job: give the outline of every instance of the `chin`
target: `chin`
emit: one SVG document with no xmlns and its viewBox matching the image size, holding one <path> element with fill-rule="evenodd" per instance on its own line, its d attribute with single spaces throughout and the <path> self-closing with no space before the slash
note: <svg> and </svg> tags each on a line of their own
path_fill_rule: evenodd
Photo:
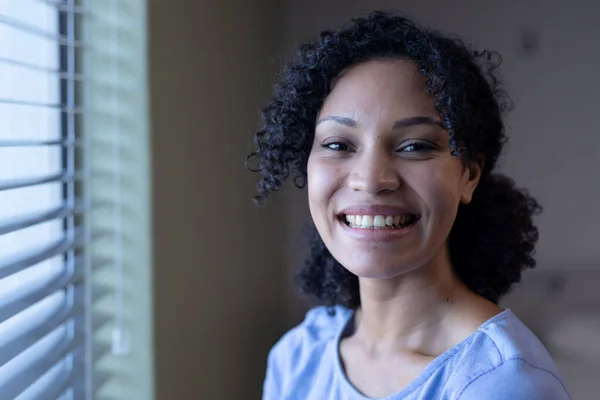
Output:
<svg viewBox="0 0 600 400">
<path fill-rule="evenodd" d="M 379 257 L 366 254 L 364 255 L 358 255 L 346 260 L 342 257 L 338 260 L 347 270 L 360 278 L 371 279 L 388 279 L 395 278 L 401 275 L 418 269 L 423 264 L 411 257 L 411 259 L 406 259 L 405 255 L 393 257 Z"/>
</svg>

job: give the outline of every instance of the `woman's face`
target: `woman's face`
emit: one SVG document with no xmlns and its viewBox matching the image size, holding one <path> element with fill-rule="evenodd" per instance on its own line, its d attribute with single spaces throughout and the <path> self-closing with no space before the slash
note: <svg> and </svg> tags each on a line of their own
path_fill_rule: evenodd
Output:
<svg viewBox="0 0 600 400">
<path fill-rule="evenodd" d="M 460 202 L 469 202 L 479 178 L 480 165 L 466 165 L 460 160 L 452 157 L 449 145 L 449 135 L 435 109 L 435 100 L 426 90 L 425 81 L 412 61 L 404 60 L 368 61 L 354 66 L 340 76 L 318 115 L 314 141 L 308 162 L 308 187 L 310 211 L 316 226 L 329 251 L 349 271 L 363 278 L 390 278 L 431 263 L 443 250 Z"/>
</svg>

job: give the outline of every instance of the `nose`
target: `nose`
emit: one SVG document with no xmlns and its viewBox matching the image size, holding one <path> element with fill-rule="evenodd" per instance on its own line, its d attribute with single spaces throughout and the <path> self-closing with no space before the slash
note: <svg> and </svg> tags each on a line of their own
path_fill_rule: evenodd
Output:
<svg viewBox="0 0 600 400">
<path fill-rule="evenodd" d="M 368 154 L 364 153 L 359 157 L 353 169 L 348 178 L 348 185 L 352 190 L 365 192 L 372 195 L 380 194 L 397 190 L 401 184 L 401 180 L 398 172 L 396 169 L 391 155 L 383 154 L 377 154 L 374 152 Z"/>
</svg>

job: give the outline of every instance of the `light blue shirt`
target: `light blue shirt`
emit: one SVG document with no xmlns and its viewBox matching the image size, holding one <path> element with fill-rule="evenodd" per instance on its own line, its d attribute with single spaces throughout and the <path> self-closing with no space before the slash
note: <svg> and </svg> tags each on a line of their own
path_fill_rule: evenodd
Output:
<svg viewBox="0 0 600 400">
<path fill-rule="evenodd" d="M 419 376 L 400 392 L 385 398 L 385 400 L 422 400 L 426 399 L 465 400 L 565 400 L 570 398 L 549 355 L 539 340 L 510 310 L 505 310 L 485 323 L 473 334 L 435 359 Z M 338 352 L 338 344 L 354 312 L 337 306 L 335 316 L 329 316 L 324 306 L 309 311 L 301 324 L 284 335 L 269 353 L 267 371 L 264 387 L 263 400 L 369 400 L 352 386 L 345 376 Z"/>
</svg>

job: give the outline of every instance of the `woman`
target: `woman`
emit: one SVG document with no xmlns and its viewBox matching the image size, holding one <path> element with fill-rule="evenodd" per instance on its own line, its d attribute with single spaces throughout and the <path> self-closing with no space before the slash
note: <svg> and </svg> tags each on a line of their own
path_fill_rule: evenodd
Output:
<svg viewBox="0 0 600 400">
<path fill-rule="evenodd" d="M 316 230 L 311 243 L 311 255 L 298 276 L 301 288 L 325 305 L 309 310 L 303 323 L 286 334 L 270 351 L 263 399 L 487 399 L 518 400 L 570 398 L 550 357 L 538 339 L 512 313 L 497 306 L 498 301 L 520 277 L 522 270 L 536 265 L 532 257 L 538 234 L 531 217 L 541 209 L 535 200 L 494 169 L 506 139 L 502 117 L 507 102 L 493 71 L 499 64 L 493 52 L 472 52 L 461 42 L 415 26 L 411 21 L 392 13 L 375 12 L 336 31 L 322 33 L 318 41 L 301 46 L 297 60 L 286 68 L 263 115 L 264 125 L 255 137 L 258 148 L 248 159 L 261 174 L 258 201 L 263 201 L 293 173 L 298 187 L 307 182 L 310 211 Z"/>
</svg>

